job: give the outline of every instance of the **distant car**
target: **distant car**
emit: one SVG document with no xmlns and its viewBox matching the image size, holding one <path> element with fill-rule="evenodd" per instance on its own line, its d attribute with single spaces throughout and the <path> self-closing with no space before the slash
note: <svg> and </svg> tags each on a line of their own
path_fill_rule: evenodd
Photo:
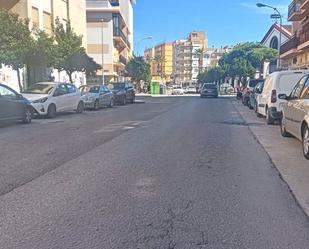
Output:
<svg viewBox="0 0 309 249">
<path fill-rule="evenodd" d="M 57 113 L 62 112 L 72 111 L 76 111 L 76 113 L 82 113 L 84 109 L 84 103 L 81 98 L 81 94 L 79 90 L 72 84 L 51 82 L 41 82 L 31 86 L 25 91 L 22 93 L 24 97 L 31 101 L 31 105 L 32 105 L 34 109 L 36 114 L 44 116 L 51 118 L 55 117 Z"/>
<path fill-rule="evenodd" d="M 251 79 L 247 82 L 247 86 L 243 89 L 242 99 L 242 103 L 247 106 L 249 106 L 250 100 L 250 95 L 257 84 L 261 82 L 264 82 L 264 79 Z"/>
<path fill-rule="evenodd" d="M 281 132 L 282 136 L 287 137 L 292 135 L 301 141 L 303 146 L 303 153 L 305 158 L 309 160 L 309 75 L 306 75 L 299 81 L 292 91 L 290 95 L 283 94 L 279 94 L 278 98 L 287 101 L 282 104 L 282 113 Z"/>
<path fill-rule="evenodd" d="M 31 122 L 33 109 L 30 102 L 20 94 L 19 94 L 9 87 L 5 85 L 1 84 L 0 85 L 0 122 L 11 121 L 19 120 L 26 124 L 32 123 Z"/>
<path fill-rule="evenodd" d="M 259 82 L 255 87 L 251 93 L 250 92 L 249 99 L 249 105 L 248 105 L 250 109 L 254 109 L 256 113 L 257 111 L 258 104 L 257 101 L 257 96 L 262 93 L 264 84 L 264 82 Z"/>
<path fill-rule="evenodd" d="M 196 87 L 190 86 L 192 87 L 187 87 L 186 90 L 186 92 L 184 93 L 189 94 L 196 94 L 197 92 Z"/>
<path fill-rule="evenodd" d="M 114 105 L 114 96 L 113 94 L 107 86 L 103 85 L 84 85 L 79 88 L 80 91 L 82 95 L 82 99 L 84 103 L 86 109 L 90 109 L 97 110 L 100 108 L 107 107 L 113 107 Z"/>
<path fill-rule="evenodd" d="M 216 84 L 209 83 L 205 83 L 202 87 L 200 92 L 200 96 L 201 98 L 208 97 L 213 97 L 218 98 L 218 88 Z"/>
<path fill-rule="evenodd" d="M 133 104 L 135 101 L 135 90 L 133 84 L 129 82 L 119 82 L 117 83 L 113 83 L 109 84 L 109 88 L 110 88 L 114 95 L 114 99 L 115 103 L 123 105 L 125 105 L 128 103 L 129 103 Z"/>
<path fill-rule="evenodd" d="M 262 93 L 258 95 L 257 100 L 258 104 L 257 115 L 259 117 L 266 117 L 267 124 L 273 124 L 277 121 L 280 121 L 282 117 L 282 105 L 286 101 L 278 98 L 279 94 L 290 94 L 292 90 L 300 79 L 305 75 L 309 73 L 309 70 L 288 70 L 286 71 L 275 72 L 266 77 Z"/>
<path fill-rule="evenodd" d="M 185 94 L 185 90 L 180 86 L 174 86 L 172 90 L 172 95 L 184 95 Z"/>
</svg>

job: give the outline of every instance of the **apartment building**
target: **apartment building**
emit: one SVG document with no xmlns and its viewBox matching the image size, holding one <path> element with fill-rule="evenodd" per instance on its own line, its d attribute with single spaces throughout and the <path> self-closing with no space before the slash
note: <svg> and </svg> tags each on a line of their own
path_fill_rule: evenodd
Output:
<svg viewBox="0 0 309 249">
<path fill-rule="evenodd" d="M 70 20 L 72 27 L 76 33 L 83 36 L 83 43 L 86 48 L 87 39 L 86 34 L 86 7 L 85 0 L 7 0 L 0 0 L 0 8 L 2 8 L 13 12 L 17 14 L 22 18 L 27 18 L 30 22 L 30 28 L 37 27 L 51 34 L 52 30 L 52 26 L 55 22 L 56 18 L 58 18 L 64 23 Z M 67 81 L 69 80 L 66 74 L 62 72 L 57 72 L 50 69 L 42 68 L 37 68 L 35 75 L 33 70 L 23 70 L 21 77 L 25 85 L 29 81 L 33 83 L 37 81 L 41 78 L 52 77 L 59 81 Z M 0 82 L 9 85 L 19 91 L 17 80 L 16 72 L 7 67 L 0 68 Z M 76 73 L 73 77 L 77 84 L 81 84 L 84 82 L 84 78 L 82 74 Z"/>
<path fill-rule="evenodd" d="M 102 82 L 104 77 L 104 83 L 106 83 L 125 80 L 124 79 L 125 66 L 132 55 L 133 47 L 133 7 L 135 3 L 135 0 L 86 0 L 87 30 L 87 49 L 88 55 L 92 57 L 98 64 L 102 65 L 102 70 L 98 71 L 96 78 L 87 79 L 88 82 Z"/>
<path fill-rule="evenodd" d="M 151 74 L 153 78 L 154 76 L 155 67 L 157 66 L 154 60 L 155 56 L 155 49 L 153 48 L 149 48 L 144 51 L 144 58 L 147 63 L 151 66 Z M 154 78 L 153 80 L 155 80 Z"/>
<path fill-rule="evenodd" d="M 202 58 L 203 51 L 205 51 L 208 47 L 208 40 L 207 35 L 203 32 L 191 32 L 187 39 L 175 41 L 173 47 L 174 47 L 173 52 L 173 78 L 176 84 L 191 85 L 195 85 L 197 81 L 197 77 L 199 73 L 202 69 L 204 64 L 204 58 Z"/>
<path fill-rule="evenodd" d="M 281 60 L 286 63 L 289 69 L 309 69 L 309 7 L 309 0 L 293 0 L 289 6 L 288 13 L 288 20 L 292 22 L 292 38 L 285 43 L 281 47 Z"/>
</svg>

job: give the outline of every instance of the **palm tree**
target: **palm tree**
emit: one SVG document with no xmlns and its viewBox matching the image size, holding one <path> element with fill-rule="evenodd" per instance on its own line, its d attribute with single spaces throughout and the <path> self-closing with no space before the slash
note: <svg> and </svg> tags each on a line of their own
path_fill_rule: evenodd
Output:
<svg viewBox="0 0 309 249">
<path fill-rule="evenodd" d="M 162 73 L 163 69 L 162 71 L 163 67 L 163 62 L 165 62 L 164 57 L 163 59 L 162 55 L 155 55 L 153 59 L 153 60 L 157 65 L 157 72 L 159 72 L 160 70 L 161 74 L 160 77 L 163 78 L 163 71 Z"/>
<path fill-rule="evenodd" d="M 194 56 L 197 56 L 199 59 L 199 73 L 201 73 L 203 69 L 203 58 L 205 53 L 204 48 L 198 48 L 200 49 L 196 49 L 194 52 Z"/>
</svg>

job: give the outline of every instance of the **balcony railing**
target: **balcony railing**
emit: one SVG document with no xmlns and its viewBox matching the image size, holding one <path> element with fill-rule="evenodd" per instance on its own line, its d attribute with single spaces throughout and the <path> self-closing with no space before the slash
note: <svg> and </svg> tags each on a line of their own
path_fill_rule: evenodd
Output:
<svg viewBox="0 0 309 249">
<path fill-rule="evenodd" d="M 304 43 L 309 41 L 309 32 L 307 31 L 303 32 L 300 34 L 299 42 L 299 46 L 300 45 Z"/>
<path fill-rule="evenodd" d="M 131 45 L 129 41 L 121 29 L 117 27 L 114 27 L 113 31 L 113 35 L 116 37 L 121 37 L 126 44 L 130 49 Z"/>
<path fill-rule="evenodd" d="M 119 60 L 122 64 L 127 65 L 128 61 L 127 58 L 123 57 L 125 56 L 120 55 L 119 58 Z"/>
<path fill-rule="evenodd" d="M 295 0 L 289 5 L 288 12 L 288 19 L 290 20 L 293 15 L 296 14 L 301 14 L 301 1 L 299 0 Z"/>
<path fill-rule="evenodd" d="M 281 46 L 281 51 L 280 49 L 281 54 L 283 54 L 293 49 L 296 49 L 300 42 L 300 41 L 299 37 L 295 36 L 293 37 L 289 40 L 289 41 L 285 43 Z"/>
<path fill-rule="evenodd" d="M 86 3 L 86 8 L 89 9 L 98 9 L 107 8 L 111 8 L 111 5 L 109 0 L 87 0 Z"/>
</svg>

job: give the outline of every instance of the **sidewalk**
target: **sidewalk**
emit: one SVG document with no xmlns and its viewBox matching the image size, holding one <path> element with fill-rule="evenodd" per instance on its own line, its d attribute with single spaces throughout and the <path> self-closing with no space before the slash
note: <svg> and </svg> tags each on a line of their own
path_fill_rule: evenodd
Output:
<svg viewBox="0 0 309 249">
<path fill-rule="evenodd" d="M 304 158 L 302 152 L 302 146 L 300 142 L 294 138 L 283 138 L 280 133 L 280 127 L 277 125 L 271 126 L 267 125 L 264 119 L 257 118 L 255 113 L 244 106 L 239 102 L 235 100 L 231 100 L 233 104 L 247 124 L 249 128 L 257 140 L 264 148 L 270 157 L 275 166 L 278 170 L 282 178 L 288 185 L 292 193 L 307 215 L 309 216 L 309 161 Z"/>
</svg>

